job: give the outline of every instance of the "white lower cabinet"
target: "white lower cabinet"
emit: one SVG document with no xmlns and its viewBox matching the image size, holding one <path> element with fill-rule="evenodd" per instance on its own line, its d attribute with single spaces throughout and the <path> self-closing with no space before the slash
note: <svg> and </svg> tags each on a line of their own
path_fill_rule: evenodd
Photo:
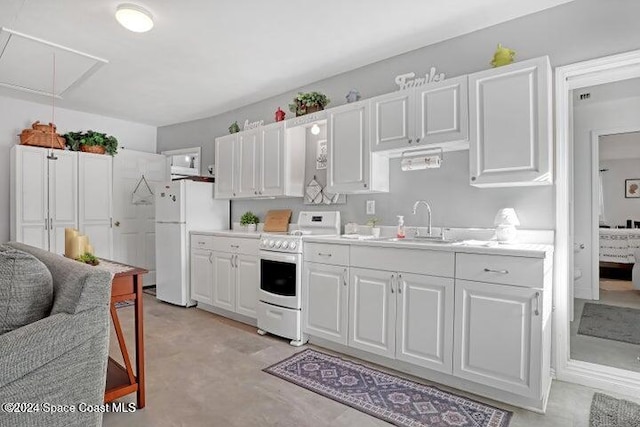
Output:
<svg viewBox="0 0 640 427">
<path fill-rule="evenodd" d="M 456 331 L 454 355 L 454 375 L 466 379 L 520 395 L 539 399 L 541 394 L 542 340 L 542 303 L 543 299 L 542 290 L 515 286 L 457 280 L 455 300 L 457 312 L 455 322 Z"/>
<path fill-rule="evenodd" d="M 191 298 L 196 301 L 231 312 L 237 313 L 250 318 L 256 318 L 256 312 L 260 274 L 259 269 L 259 260 L 257 254 L 257 240 L 221 237 L 215 237 L 210 241 L 202 239 L 198 240 L 199 235 L 193 234 L 191 238 Z M 236 252 L 215 250 L 215 247 L 225 247 L 235 248 Z M 245 250 L 249 253 L 236 253 L 241 249 Z"/>
<path fill-rule="evenodd" d="M 304 328 L 307 333 L 331 341 L 345 345 L 348 343 L 347 337 L 348 327 L 348 302 L 349 294 L 348 290 L 349 272 L 347 267 L 336 265 L 329 265 L 310 262 L 304 262 L 304 280 L 306 284 L 304 319 Z"/>
<path fill-rule="evenodd" d="M 400 360 L 442 372 L 451 373 L 452 367 L 454 308 L 454 279 L 404 273 L 398 273 L 397 278 L 397 308 L 396 331 L 396 358 Z"/>
</svg>

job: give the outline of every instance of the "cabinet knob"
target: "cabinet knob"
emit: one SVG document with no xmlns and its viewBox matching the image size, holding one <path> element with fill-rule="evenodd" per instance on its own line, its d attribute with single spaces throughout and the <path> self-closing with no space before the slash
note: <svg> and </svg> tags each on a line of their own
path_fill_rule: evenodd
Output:
<svg viewBox="0 0 640 427">
<path fill-rule="evenodd" d="M 115 221 L 114 225 L 117 227 L 121 226 L 120 225 L 120 221 Z"/>
<path fill-rule="evenodd" d="M 409 140 L 408 140 L 409 145 L 410 144 L 414 141 L 410 138 Z"/>
<path fill-rule="evenodd" d="M 256 191 L 254 191 L 254 195 L 257 195 L 259 193 Z"/>
<path fill-rule="evenodd" d="M 476 179 L 476 177 L 472 176 L 471 179 L 471 181 L 475 181 Z"/>
<path fill-rule="evenodd" d="M 421 138 L 417 138 L 416 141 L 416 143 L 419 143 L 421 140 Z"/>
</svg>

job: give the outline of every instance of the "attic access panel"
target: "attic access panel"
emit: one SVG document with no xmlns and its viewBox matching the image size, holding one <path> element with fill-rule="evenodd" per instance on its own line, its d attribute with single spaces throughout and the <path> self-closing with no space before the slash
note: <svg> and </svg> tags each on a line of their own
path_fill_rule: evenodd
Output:
<svg viewBox="0 0 640 427">
<path fill-rule="evenodd" d="M 83 81 L 109 61 L 79 51 L 2 27 L 0 31 L 0 86 L 22 91 L 61 98 L 63 94 Z M 53 59 L 55 53 L 55 90 L 53 93 Z"/>
</svg>

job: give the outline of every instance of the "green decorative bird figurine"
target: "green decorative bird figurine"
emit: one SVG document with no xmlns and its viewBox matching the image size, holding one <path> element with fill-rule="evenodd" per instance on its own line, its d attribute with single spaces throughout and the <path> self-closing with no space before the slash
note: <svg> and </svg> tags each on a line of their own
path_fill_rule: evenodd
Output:
<svg viewBox="0 0 640 427">
<path fill-rule="evenodd" d="M 500 44 L 498 44 L 497 48 L 494 54 L 493 59 L 490 64 L 494 67 L 498 67 L 510 64 L 514 61 L 514 57 L 517 53 L 515 51 L 508 48 L 504 47 Z"/>
</svg>

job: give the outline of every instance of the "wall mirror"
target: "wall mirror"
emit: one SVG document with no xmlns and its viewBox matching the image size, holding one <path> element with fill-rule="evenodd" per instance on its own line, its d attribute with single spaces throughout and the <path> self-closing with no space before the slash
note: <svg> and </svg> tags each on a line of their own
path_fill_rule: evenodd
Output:
<svg viewBox="0 0 640 427">
<path fill-rule="evenodd" d="M 201 147 L 190 148 L 164 151 L 161 153 L 167 157 L 167 163 L 170 169 L 171 177 L 172 179 L 176 179 L 191 176 L 200 176 L 201 174 L 200 168 L 201 158 Z"/>
</svg>

